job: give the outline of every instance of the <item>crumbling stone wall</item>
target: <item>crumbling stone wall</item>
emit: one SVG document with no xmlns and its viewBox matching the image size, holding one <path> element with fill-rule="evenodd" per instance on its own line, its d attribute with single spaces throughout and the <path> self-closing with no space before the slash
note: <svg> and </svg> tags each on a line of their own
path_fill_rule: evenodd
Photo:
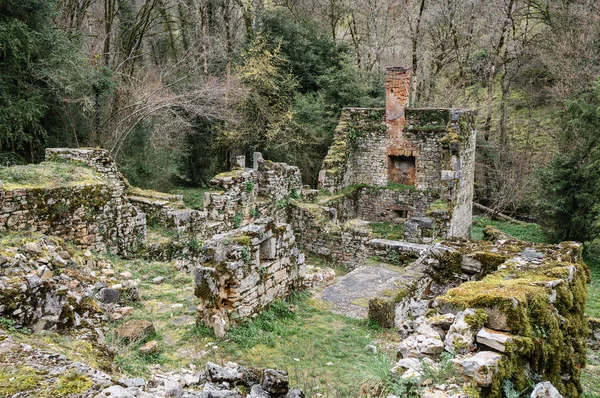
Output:
<svg viewBox="0 0 600 398">
<path fill-rule="evenodd" d="M 27 229 L 44 233 L 51 233 L 71 241 L 80 246 L 100 251 L 113 250 L 118 253 L 126 255 L 136 250 L 145 242 L 145 215 L 129 203 L 124 193 L 124 184 L 115 167 L 110 166 L 106 151 L 85 149 L 80 153 L 75 150 L 62 150 L 48 151 L 50 161 L 57 158 L 69 160 L 71 155 L 77 155 L 74 160 L 87 164 L 95 164 L 100 170 L 101 175 L 111 179 L 101 181 L 83 182 L 77 185 L 46 187 L 3 188 L 0 193 L 0 229 L 6 231 L 16 231 Z"/>
<path fill-rule="evenodd" d="M 95 170 L 102 175 L 114 186 L 118 193 L 122 193 L 129 185 L 129 183 L 118 169 L 116 164 L 106 149 L 98 148 L 47 148 L 45 152 L 45 158 L 47 161 L 60 160 L 66 160 L 74 162 L 79 162 Z"/>
<path fill-rule="evenodd" d="M 301 288 L 305 272 L 304 257 L 295 246 L 295 236 L 289 224 L 271 222 L 264 225 L 250 225 L 215 236 L 204 244 L 198 260 L 199 264 L 195 269 L 195 294 L 201 301 L 198 310 L 198 318 L 206 325 L 213 328 L 217 336 L 224 336 L 229 325 L 233 324 L 256 313 L 278 298 L 288 296 L 294 289 Z"/>
<path fill-rule="evenodd" d="M 278 163 L 263 159 L 262 153 L 255 152 L 253 160 L 254 169 L 256 172 L 256 179 L 258 195 L 268 198 L 272 201 L 278 201 L 290 196 L 298 196 L 302 188 L 302 184 L 301 175 L 298 167 L 289 165 L 285 163 Z"/>
<path fill-rule="evenodd" d="M 389 310 L 396 312 L 392 315 L 403 339 L 399 346 L 399 361 L 394 371 L 404 378 L 417 377 L 424 362 L 434 366 L 444 359 L 440 356 L 446 351 L 454 356 L 452 362 L 460 377 L 444 381 L 444 385 L 429 386 L 428 393 L 462 391 L 470 396 L 502 397 L 506 382 L 510 382 L 516 391 L 524 390 L 532 378 L 537 382 L 548 381 L 565 396 L 577 397 L 581 394 L 580 375 L 585 362 L 587 327 L 584 311 L 589 273 L 581 255 L 582 245 L 572 242 L 564 242 L 558 245 L 535 245 L 517 240 L 490 229 L 485 236 L 496 241 L 469 242 L 454 240 L 434 245 L 427 249 L 417 261 L 422 265 L 423 273 L 390 297 L 376 298 L 370 307 L 372 320 L 390 320 Z"/>
<path fill-rule="evenodd" d="M 332 144 L 324 161 L 322 169 L 319 174 L 319 188 L 329 190 L 332 194 L 348 186 L 360 183 L 372 185 L 387 185 L 387 169 L 385 152 L 388 141 L 387 127 L 384 121 L 384 109 L 376 108 L 343 108 L 339 123 L 335 130 Z"/>
<path fill-rule="evenodd" d="M 386 109 L 363 109 L 349 108 L 343 112 L 332 143 L 319 176 L 319 188 L 335 193 L 356 185 L 384 186 L 398 184 L 409 185 L 434 197 L 434 201 L 438 199 L 448 201 L 446 214 L 437 217 L 424 214 L 410 214 L 408 218 L 416 217 L 421 218 L 408 223 L 406 239 L 416 242 L 430 241 L 432 235 L 470 238 L 470 232 L 473 191 L 475 146 L 474 113 L 468 110 L 456 109 L 420 109 L 408 108 L 411 71 L 405 67 L 388 68 L 386 79 Z M 374 198 L 373 207 L 390 206 L 384 198 Z M 406 204 L 405 207 L 419 208 L 419 204 Z M 387 208 L 387 213 L 394 213 L 393 205 Z"/>
<path fill-rule="evenodd" d="M 128 200 L 137 208 L 146 214 L 148 226 L 151 228 L 158 225 L 168 230 L 173 231 L 179 236 L 184 236 L 190 239 L 204 239 L 207 235 L 207 216 L 206 212 L 190 209 L 184 205 L 182 195 L 174 195 L 153 191 L 136 188 L 130 188 L 128 191 Z"/>
</svg>

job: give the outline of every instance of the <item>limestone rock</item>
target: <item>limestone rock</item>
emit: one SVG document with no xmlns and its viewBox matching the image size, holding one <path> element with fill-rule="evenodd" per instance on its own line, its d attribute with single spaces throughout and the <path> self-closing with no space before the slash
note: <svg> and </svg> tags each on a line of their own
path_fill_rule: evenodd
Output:
<svg viewBox="0 0 600 398">
<path fill-rule="evenodd" d="M 477 316 L 475 311 L 471 309 L 467 309 L 463 312 L 457 314 L 453 324 L 451 325 L 445 338 L 445 350 L 452 353 L 463 354 L 469 353 L 476 348 L 474 343 L 476 330 L 474 330 L 474 325 L 469 324 L 466 319 Z"/>
<path fill-rule="evenodd" d="M 491 385 L 494 374 L 498 371 L 498 364 L 503 357 L 501 354 L 490 351 L 481 351 L 476 354 L 457 359 L 452 360 L 457 366 L 458 371 L 470 378 L 477 384 L 483 387 L 487 387 Z"/>
<path fill-rule="evenodd" d="M 152 354 L 158 352 L 159 348 L 158 342 L 154 340 L 148 342 L 143 346 L 139 349 L 140 353 L 147 355 Z"/>
<path fill-rule="evenodd" d="M 146 385 L 146 380 L 142 378 L 139 377 L 137 378 L 122 379 L 118 382 L 128 387 L 142 387 Z"/>
<path fill-rule="evenodd" d="M 476 337 L 477 343 L 482 344 L 501 352 L 506 352 L 506 344 L 512 342 L 513 340 L 512 336 L 506 333 L 500 332 L 490 329 L 483 327 L 478 333 Z"/>
<path fill-rule="evenodd" d="M 427 321 L 431 326 L 435 327 L 439 327 L 443 329 L 444 330 L 448 330 L 454 322 L 454 321 L 456 317 L 455 315 L 451 313 L 447 313 L 447 314 L 438 315 L 428 318 L 427 317 Z"/>
<path fill-rule="evenodd" d="M 263 376 L 261 381 L 261 385 L 263 389 L 269 393 L 274 394 L 286 394 L 289 390 L 289 383 L 288 376 L 286 372 L 272 369 L 265 369 L 263 372 Z"/>
<path fill-rule="evenodd" d="M 226 366 L 224 367 L 218 365 L 211 362 L 206 363 L 206 371 L 207 379 L 213 382 L 227 382 L 232 383 L 241 380 L 243 375 L 238 369 L 237 366 L 235 367 Z"/>
<path fill-rule="evenodd" d="M 158 285 L 163 283 L 164 282 L 166 278 L 162 276 L 158 276 L 158 277 L 153 278 L 152 283 Z"/>
<path fill-rule="evenodd" d="M 496 308 L 483 308 L 484 312 L 489 316 L 485 324 L 485 326 L 489 328 L 494 330 L 505 331 L 511 331 L 506 314 L 501 311 L 500 309 Z"/>
<path fill-rule="evenodd" d="M 537 383 L 531 395 L 531 398 L 564 398 L 559 392 L 550 382 L 546 381 L 546 382 Z"/>
<path fill-rule="evenodd" d="M 127 322 L 115 329 L 115 333 L 117 337 L 124 340 L 129 342 L 138 341 L 143 339 L 149 336 L 156 331 L 155 330 L 154 326 L 151 322 L 144 320 L 132 320 Z"/>
<path fill-rule="evenodd" d="M 286 394 L 286 398 L 305 398 L 304 392 L 299 389 L 290 389 L 287 395 Z"/>
<path fill-rule="evenodd" d="M 164 385 L 166 392 L 167 396 L 172 397 L 181 397 L 184 393 L 183 389 L 179 382 L 177 380 L 171 379 L 167 379 L 164 381 Z"/>
<path fill-rule="evenodd" d="M 99 301 L 105 304 L 112 304 L 116 303 L 119 299 L 120 294 L 118 289 L 106 288 L 104 288 L 99 291 L 98 296 Z"/>
<path fill-rule="evenodd" d="M 433 355 L 441 353 L 444 349 L 444 344 L 440 336 L 431 326 L 424 322 L 422 322 L 417 328 L 414 333 L 400 343 L 399 350 L 403 358 L 416 357 L 422 357 L 425 355 Z"/>
<path fill-rule="evenodd" d="M 266 391 L 259 385 L 258 384 L 251 387 L 249 398 L 271 398 L 270 394 Z"/>
</svg>

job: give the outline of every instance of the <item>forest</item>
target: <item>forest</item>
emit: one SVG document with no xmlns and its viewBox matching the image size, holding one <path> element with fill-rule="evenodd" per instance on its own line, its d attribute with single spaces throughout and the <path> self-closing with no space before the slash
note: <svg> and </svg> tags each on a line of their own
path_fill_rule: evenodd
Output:
<svg viewBox="0 0 600 398">
<path fill-rule="evenodd" d="M 492 209 L 493 213 L 541 223 L 551 239 L 585 241 L 589 256 L 600 255 L 600 50 L 600 2 L 593 0 L 37 0 L 0 0 L 0 161 L 5 165 L 42 161 L 45 147 L 105 147 L 134 186 L 170 191 L 183 187 L 205 187 L 215 173 L 228 169 L 236 155 L 261 151 L 267 158 L 300 166 L 305 183 L 313 187 L 343 106 L 377 107 L 384 104 L 384 68 L 399 65 L 414 69 L 410 102 L 413 107 L 463 107 L 478 110 L 476 202 Z"/>
</svg>

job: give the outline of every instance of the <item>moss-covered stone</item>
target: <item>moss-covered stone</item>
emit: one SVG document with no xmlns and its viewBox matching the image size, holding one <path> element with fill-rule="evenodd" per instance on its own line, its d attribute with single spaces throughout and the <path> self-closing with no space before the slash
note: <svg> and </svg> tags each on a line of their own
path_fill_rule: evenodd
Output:
<svg viewBox="0 0 600 398">
<path fill-rule="evenodd" d="M 387 297 L 378 297 L 369 299 L 368 308 L 368 316 L 370 321 L 384 328 L 390 328 L 394 326 L 395 304 L 395 300 Z"/>
</svg>

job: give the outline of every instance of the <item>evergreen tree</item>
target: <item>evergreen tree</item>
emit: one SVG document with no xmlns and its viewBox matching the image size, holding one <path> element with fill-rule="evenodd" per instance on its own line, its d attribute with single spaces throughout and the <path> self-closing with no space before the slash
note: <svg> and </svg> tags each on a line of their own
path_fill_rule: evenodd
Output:
<svg viewBox="0 0 600 398">
<path fill-rule="evenodd" d="M 80 54 L 64 32 L 54 26 L 53 18 L 56 14 L 56 3 L 52 0 L 2 0 L 0 4 L 0 150 L 22 153 L 30 161 L 42 156 L 46 141 L 50 138 L 56 144 L 66 140 L 48 136 L 53 134 L 64 135 L 67 129 L 53 128 L 59 125 L 63 128 L 65 102 L 75 102 L 82 97 L 82 85 L 87 80 L 77 73 L 83 70 Z M 61 110 L 63 114 L 57 117 L 51 110 Z"/>
<path fill-rule="evenodd" d="M 562 117 L 562 134 L 559 140 L 559 153 L 547 168 L 543 169 L 540 175 L 541 189 L 538 206 L 542 220 L 557 240 L 575 240 L 588 242 L 588 250 L 600 246 L 600 78 L 590 91 L 582 94 L 577 99 L 566 102 Z"/>
</svg>

